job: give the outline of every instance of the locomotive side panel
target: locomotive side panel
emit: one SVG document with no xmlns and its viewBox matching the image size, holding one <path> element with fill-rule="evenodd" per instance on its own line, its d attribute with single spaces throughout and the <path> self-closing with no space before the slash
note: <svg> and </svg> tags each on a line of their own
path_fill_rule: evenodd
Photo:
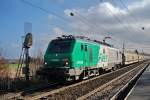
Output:
<svg viewBox="0 0 150 100">
<path fill-rule="evenodd" d="M 71 55 L 72 59 L 72 65 L 70 69 L 68 70 L 70 70 L 69 73 L 71 76 L 75 76 L 77 81 L 78 77 L 79 79 L 79 77 L 83 72 L 84 71 L 91 69 L 93 69 L 97 68 L 96 66 L 98 61 L 98 57 L 99 49 L 99 47 L 100 49 L 99 44 L 94 43 L 85 41 L 78 39 L 80 40 L 76 40 L 73 51 Z"/>
<path fill-rule="evenodd" d="M 97 63 L 98 68 L 106 69 L 110 68 L 108 66 L 108 54 L 109 50 L 108 47 L 100 44 L 99 55 L 98 59 L 99 57 L 98 65 Z"/>
<path fill-rule="evenodd" d="M 121 66 L 122 60 L 122 53 L 117 49 L 113 48 L 109 48 L 108 61 L 108 66 L 111 68 L 117 67 Z"/>
<path fill-rule="evenodd" d="M 98 44 L 96 44 L 80 40 L 76 40 L 76 42 L 74 48 L 74 49 L 71 55 L 72 57 L 72 67 L 74 68 L 78 68 L 91 67 L 95 67 L 97 65 L 98 59 L 99 48 L 100 48 Z"/>
</svg>

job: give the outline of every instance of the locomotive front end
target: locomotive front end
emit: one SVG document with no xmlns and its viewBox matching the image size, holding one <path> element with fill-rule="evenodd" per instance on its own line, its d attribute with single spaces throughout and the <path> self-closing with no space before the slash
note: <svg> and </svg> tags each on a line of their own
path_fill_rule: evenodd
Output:
<svg viewBox="0 0 150 100">
<path fill-rule="evenodd" d="M 69 71 L 72 65 L 71 62 L 72 62 L 71 59 L 71 54 L 74 43 L 74 39 L 70 39 L 66 38 L 68 39 L 64 38 L 66 39 L 57 39 L 53 40 L 49 43 L 48 47 L 44 56 L 44 65 L 40 72 L 38 73 L 41 75 L 45 78 L 47 78 L 49 80 L 55 80 L 59 81 L 57 80 L 63 81 L 61 80 L 66 80 L 68 81 L 70 77 Z"/>
</svg>

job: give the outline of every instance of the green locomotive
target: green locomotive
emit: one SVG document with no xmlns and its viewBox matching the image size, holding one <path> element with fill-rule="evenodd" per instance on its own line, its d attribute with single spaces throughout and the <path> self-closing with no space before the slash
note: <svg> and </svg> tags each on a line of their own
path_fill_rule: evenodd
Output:
<svg viewBox="0 0 150 100">
<path fill-rule="evenodd" d="M 60 80 L 67 81 L 74 80 L 83 79 L 87 78 L 91 76 L 95 76 L 101 74 L 101 71 L 106 70 L 114 70 L 124 64 L 128 61 L 128 64 L 138 61 L 139 61 L 139 55 L 135 53 L 132 53 L 124 54 L 118 49 L 114 48 L 108 44 L 98 41 L 89 39 L 81 36 L 79 37 L 75 37 L 71 35 L 67 36 L 65 36 L 59 37 L 53 40 L 49 43 L 48 47 L 44 56 L 44 67 L 41 68 L 38 72 L 39 75 L 44 78 L 51 80 Z M 131 57 L 129 56 L 134 56 L 132 55 L 136 55 L 135 57 Z M 125 57 L 126 55 L 126 58 L 122 58 Z M 128 59 L 131 58 L 133 59 Z M 142 57 L 141 60 L 143 59 Z"/>
</svg>

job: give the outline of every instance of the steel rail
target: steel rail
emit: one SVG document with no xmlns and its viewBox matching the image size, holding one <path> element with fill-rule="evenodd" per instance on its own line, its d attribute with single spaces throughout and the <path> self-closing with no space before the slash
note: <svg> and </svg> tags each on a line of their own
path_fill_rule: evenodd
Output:
<svg viewBox="0 0 150 100">
<path fill-rule="evenodd" d="M 61 89 L 56 89 L 49 92 L 42 93 L 42 94 L 30 97 L 25 97 L 30 100 L 35 99 L 33 100 L 38 99 L 39 99 L 47 97 L 50 95 L 56 94 L 70 88 L 75 87 L 81 85 L 82 85 L 89 82 L 97 79 L 100 78 L 104 77 L 111 74 L 115 72 L 117 72 L 121 70 L 126 69 L 129 67 L 136 65 L 135 63 L 134 65 L 130 65 L 126 67 L 124 67 L 115 71 L 101 75 L 102 76 L 98 76 L 88 80 L 82 81 L 78 83 L 64 87 L 60 88 Z M 142 62 L 142 64 L 143 64 L 143 63 Z M 141 64 L 140 63 L 140 65 L 141 65 Z"/>
<path fill-rule="evenodd" d="M 124 77 L 138 68 L 142 66 L 140 65 L 136 67 L 129 71 L 114 79 L 105 84 L 90 92 L 89 93 L 78 98 L 77 100 L 84 100 L 97 92 L 104 89 L 109 86 L 111 86 L 109 85 Z M 146 64 L 144 68 L 147 67 L 147 64 Z M 117 99 L 113 99 L 111 100 L 115 100 Z M 119 100 L 118 98 L 117 100 Z M 143 70 L 143 69 L 142 68 L 142 70 Z M 141 70 L 140 71 L 141 73 Z"/>
<path fill-rule="evenodd" d="M 111 97 L 111 100 L 119 100 L 120 98 L 126 100 L 128 95 L 130 92 L 132 88 L 133 88 L 137 81 L 145 70 L 149 65 L 148 63 L 147 65 L 140 70 L 126 85 L 124 85 L 124 87 L 119 90 L 115 95 Z"/>
</svg>

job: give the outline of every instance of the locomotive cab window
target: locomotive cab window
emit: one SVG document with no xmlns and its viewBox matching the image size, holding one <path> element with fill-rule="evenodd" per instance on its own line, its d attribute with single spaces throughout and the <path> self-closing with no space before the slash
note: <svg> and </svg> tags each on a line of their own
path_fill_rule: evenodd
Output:
<svg viewBox="0 0 150 100">
<path fill-rule="evenodd" d="M 81 50 L 83 50 L 83 44 L 81 44 Z"/>
<path fill-rule="evenodd" d="M 85 45 L 85 51 L 87 51 L 87 45 Z"/>
<path fill-rule="evenodd" d="M 69 41 L 52 41 L 49 46 L 48 51 L 51 53 L 58 53 L 69 52 L 71 48 L 71 42 Z"/>
</svg>

